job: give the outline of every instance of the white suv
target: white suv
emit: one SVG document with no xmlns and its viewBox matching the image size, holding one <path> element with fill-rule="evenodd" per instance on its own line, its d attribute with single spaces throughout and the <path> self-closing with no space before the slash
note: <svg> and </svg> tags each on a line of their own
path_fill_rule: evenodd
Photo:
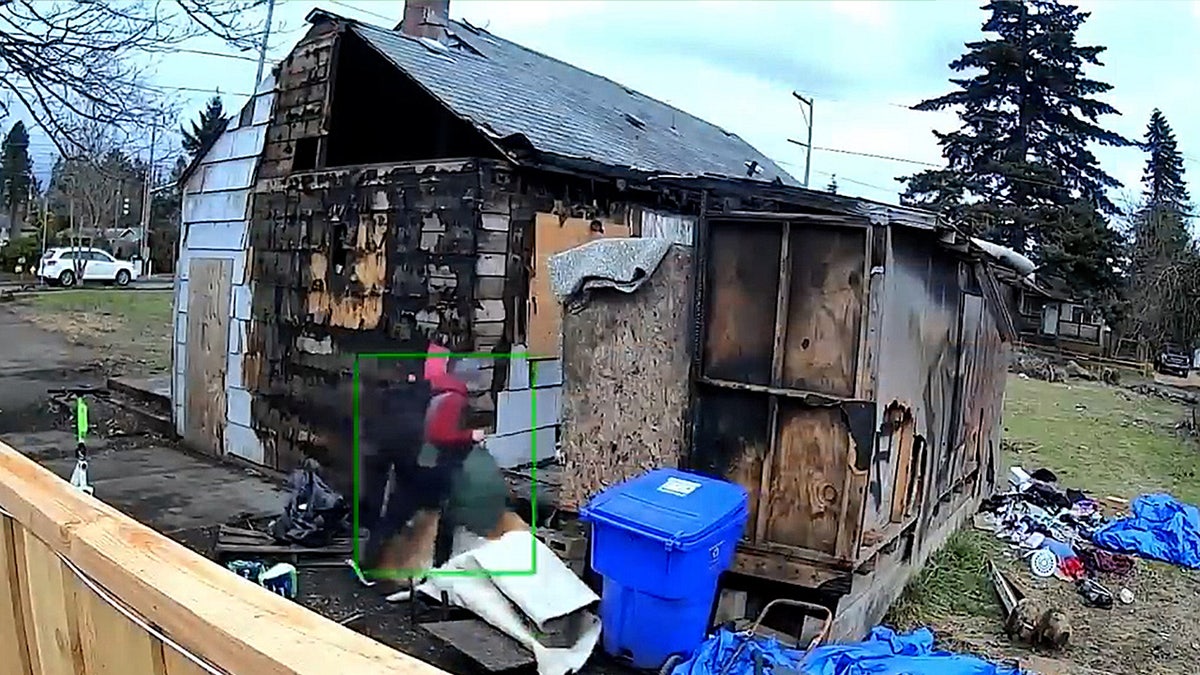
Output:
<svg viewBox="0 0 1200 675">
<path fill-rule="evenodd" d="M 134 262 L 120 260 L 98 248 L 52 248 L 47 250 L 41 259 L 38 269 L 38 276 L 48 283 L 70 287 L 81 281 L 98 281 L 106 283 L 114 283 L 119 286 L 125 286 L 138 276 L 138 267 Z"/>
</svg>

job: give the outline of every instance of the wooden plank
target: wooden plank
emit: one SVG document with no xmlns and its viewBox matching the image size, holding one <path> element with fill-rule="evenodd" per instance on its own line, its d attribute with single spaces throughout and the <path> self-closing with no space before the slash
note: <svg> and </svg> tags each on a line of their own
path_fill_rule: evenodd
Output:
<svg viewBox="0 0 1200 675">
<path fill-rule="evenodd" d="M 835 554 L 841 520 L 842 494 L 850 451 L 850 436 L 839 408 L 808 408 L 782 400 L 779 416 L 779 448 L 774 457 L 773 478 L 771 482 L 767 536 L 770 542 L 805 548 L 828 554 Z"/>
<path fill-rule="evenodd" d="M 787 310 L 790 300 L 792 267 L 791 230 L 791 222 L 784 222 L 782 228 L 781 238 L 778 294 L 776 300 L 770 383 L 772 387 L 779 387 L 782 381 L 787 330 Z M 773 463 L 770 459 L 778 452 L 779 444 L 778 424 L 779 402 L 778 396 L 772 396 L 769 403 L 768 426 L 768 442 L 767 461 L 762 462 L 759 494 L 769 494 L 772 477 Z M 753 541 L 758 542 L 764 540 L 767 534 L 769 509 L 759 509 L 756 518 Z"/>
<path fill-rule="evenodd" d="M 186 353 L 185 440 L 198 449 L 216 455 L 222 454 L 224 449 L 223 434 L 227 415 L 225 386 L 231 297 L 232 263 L 227 259 L 192 259 L 189 268 L 189 280 Z"/>
<path fill-rule="evenodd" d="M 602 220 L 602 232 L 594 232 L 589 219 L 575 218 L 560 219 L 557 215 L 547 213 L 536 213 L 534 225 L 534 267 L 530 282 L 530 294 L 528 308 L 528 348 L 531 357 L 559 357 L 562 334 L 562 315 L 561 306 L 551 289 L 548 261 L 551 256 L 578 246 L 597 238 L 612 237 L 627 237 L 631 234 L 628 226 Z"/>
<path fill-rule="evenodd" d="M 88 675 L 158 675 L 165 672 L 161 642 L 135 624 L 92 591 L 80 585 L 75 594 L 75 607 L 78 614 L 81 650 Z"/>
<path fill-rule="evenodd" d="M 191 660 L 169 645 L 162 645 L 164 669 L 164 675 L 212 675 L 208 671 L 200 667 Z"/>
<path fill-rule="evenodd" d="M 747 488 L 749 512 L 745 535 L 748 540 L 755 536 L 759 510 L 767 508 L 769 492 L 760 491 L 763 464 L 768 452 L 769 397 L 732 390 L 705 388 L 700 391 L 693 467 L 701 472 L 723 477 Z"/>
<path fill-rule="evenodd" d="M 69 572 L 51 549 L 27 529 L 22 529 L 23 545 L 31 621 L 28 625 L 31 653 L 36 653 L 37 673 L 41 675 L 74 675 L 85 672 L 74 598 L 74 580 L 68 578 Z"/>
<path fill-rule="evenodd" d="M 0 443 L 0 503 L 26 531 L 21 544 L 43 542 L 34 562 L 42 567 L 30 570 L 30 596 L 39 596 L 38 589 L 62 585 L 62 568 L 53 552 L 62 553 L 98 584 L 189 650 L 226 672 L 262 675 L 310 675 L 388 673 L 395 675 L 443 675 L 440 670 L 372 640 L 247 581 L 96 500 L 70 488 L 68 484 L 6 444 Z M 63 621 L 50 600 L 39 598 L 33 612 L 40 634 Z M 71 661 L 68 670 L 47 668 L 40 663 L 34 674 L 83 673 L 82 664 Z M 70 631 L 51 634 L 71 651 Z M 174 671 L 192 675 L 195 669 Z M 57 597 L 62 612 L 61 591 Z"/>
<path fill-rule="evenodd" d="M 0 656 L 0 675 L 34 675 L 30 658 L 25 618 L 23 608 L 21 575 L 18 567 L 22 562 L 18 557 L 17 532 L 11 519 L 0 515 Z"/>
<path fill-rule="evenodd" d="M 860 333 L 864 299 L 865 231 L 860 229 L 810 226 L 792 228 L 792 248 L 797 252 L 792 259 L 791 289 L 787 317 L 787 340 L 781 384 L 838 396 L 855 395 L 858 354 L 862 337 Z"/>
</svg>

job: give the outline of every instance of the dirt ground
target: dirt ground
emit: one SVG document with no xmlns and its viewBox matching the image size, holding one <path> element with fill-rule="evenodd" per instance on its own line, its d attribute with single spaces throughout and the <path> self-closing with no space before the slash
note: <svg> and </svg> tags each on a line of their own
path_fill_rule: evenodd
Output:
<svg viewBox="0 0 1200 675">
<path fill-rule="evenodd" d="M 91 480 L 99 498 L 193 550 L 211 558 L 217 528 L 222 524 L 261 526 L 284 505 L 279 483 L 251 469 L 244 469 L 188 453 L 172 441 L 144 430 L 135 418 L 99 398 L 92 398 L 89 417 L 95 432 L 89 440 Z M 41 328 L 46 323 L 27 320 L 28 309 L 13 311 L 11 305 L 0 305 L 0 437 L 66 479 L 73 467 L 73 425 L 67 412 L 49 403 L 48 389 L 74 385 L 100 385 L 113 370 L 124 370 L 137 362 L 111 348 L 100 352 L 76 334 Z M 299 567 L 300 604 L 379 641 L 453 673 L 476 675 L 487 671 L 424 631 L 418 623 L 470 617 L 464 613 L 445 614 L 439 606 L 421 599 L 411 604 L 389 604 L 377 590 L 361 586 L 346 567 Z M 629 672 L 618 664 L 597 655 L 584 671 L 589 674 Z M 163 326 L 142 326 L 136 330 L 163 333 Z"/>
<path fill-rule="evenodd" d="M 1019 658 L 1022 664 L 1044 674 L 1194 673 L 1200 658 L 1200 622 L 1195 603 L 1200 591 L 1200 572 L 1183 570 L 1167 564 L 1139 560 L 1129 578 L 1101 580 L 1115 593 L 1124 586 L 1135 593 L 1132 605 L 1116 604 L 1112 610 L 1086 609 L 1072 585 L 1055 579 L 1035 579 L 1027 567 L 989 533 L 971 530 L 958 533 L 944 550 L 934 557 L 892 612 L 891 619 L 902 628 L 928 624 L 948 646 L 978 652 L 998 659 Z M 1200 501 L 1200 445 L 1188 429 L 1179 425 L 1191 416 L 1179 403 L 1097 383 L 1052 383 L 1011 376 L 1006 399 L 1005 463 L 1031 470 L 1043 467 L 1056 472 L 1062 485 L 1082 489 L 1097 497 L 1115 496 L 1126 499 L 1151 491 L 1166 491 L 1191 504 Z M 998 602 L 986 574 L 987 559 L 994 559 L 1026 592 L 1066 611 L 1073 630 L 1072 645 L 1062 653 L 1034 652 L 1012 644 L 1003 634 Z"/>
</svg>

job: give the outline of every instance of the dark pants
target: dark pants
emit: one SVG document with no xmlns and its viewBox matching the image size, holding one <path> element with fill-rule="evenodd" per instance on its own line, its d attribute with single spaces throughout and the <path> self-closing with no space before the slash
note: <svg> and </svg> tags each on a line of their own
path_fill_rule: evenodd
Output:
<svg viewBox="0 0 1200 675">
<path fill-rule="evenodd" d="M 383 547 L 400 532 L 419 510 L 437 511 L 440 515 L 434 553 L 434 567 L 444 564 L 452 552 L 453 536 L 456 525 L 454 518 L 447 506 L 454 475 L 462 462 L 451 459 L 443 461 L 432 467 L 420 467 L 412 460 L 402 462 L 394 460 L 380 472 L 383 477 L 379 494 L 383 494 L 386 489 L 387 469 L 394 466 L 397 480 L 394 489 L 387 499 L 387 507 L 371 528 L 365 559 L 369 568 L 377 564 Z"/>
</svg>

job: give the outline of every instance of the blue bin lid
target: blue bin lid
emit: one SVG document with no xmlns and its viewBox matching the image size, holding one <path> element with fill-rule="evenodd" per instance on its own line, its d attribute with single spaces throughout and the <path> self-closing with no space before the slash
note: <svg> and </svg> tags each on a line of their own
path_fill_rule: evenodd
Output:
<svg viewBox="0 0 1200 675">
<path fill-rule="evenodd" d="M 711 533 L 735 520 L 744 520 L 748 509 L 748 495 L 741 485 L 675 469 L 656 469 L 610 488 L 595 496 L 580 512 L 584 520 L 604 523 L 661 540 L 676 548 L 686 549 L 704 539 Z"/>
</svg>

